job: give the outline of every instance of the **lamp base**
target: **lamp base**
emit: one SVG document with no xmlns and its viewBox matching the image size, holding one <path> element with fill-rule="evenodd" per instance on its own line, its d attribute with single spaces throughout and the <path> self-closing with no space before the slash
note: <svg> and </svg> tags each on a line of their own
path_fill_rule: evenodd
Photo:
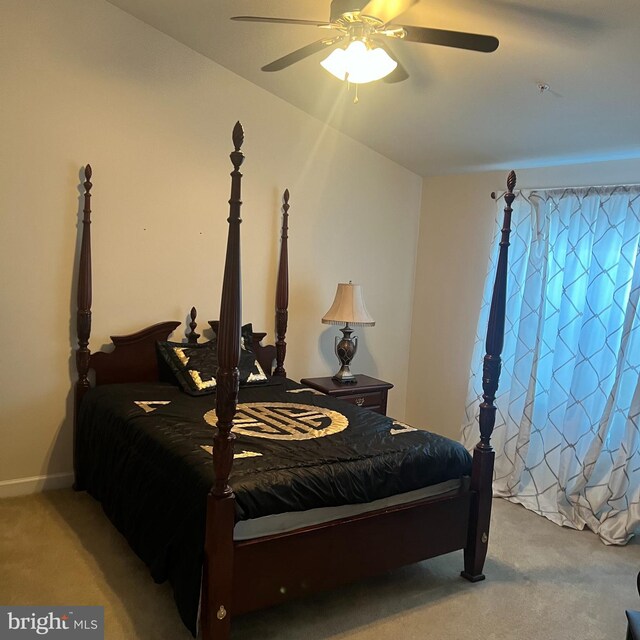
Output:
<svg viewBox="0 0 640 640">
<path fill-rule="evenodd" d="M 350 370 L 349 365 L 343 365 L 340 369 L 332 378 L 332 380 L 339 384 L 355 384 L 357 381 L 355 376 Z"/>
<path fill-rule="evenodd" d="M 353 330 L 347 322 L 345 327 L 341 329 L 343 335 L 342 339 L 335 338 L 335 352 L 341 364 L 340 370 L 331 379 L 340 384 L 352 384 L 356 383 L 356 379 L 350 370 L 350 364 L 357 351 L 358 340 L 356 336 L 351 336 Z"/>
</svg>

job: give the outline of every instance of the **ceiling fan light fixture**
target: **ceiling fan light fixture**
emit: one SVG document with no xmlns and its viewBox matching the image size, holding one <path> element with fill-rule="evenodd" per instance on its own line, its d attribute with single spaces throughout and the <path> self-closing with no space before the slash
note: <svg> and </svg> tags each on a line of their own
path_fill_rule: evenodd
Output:
<svg viewBox="0 0 640 640">
<path fill-rule="evenodd" d="M 345 49 L 337 48 L 320 63 L 323 68 L 340 80 L 356 84 L 362 84 L 382 79 L 391 73 L 397 66 L 397 62 L 390 57 L 384 49 L 377 47 L 369 47 L 365 41 L 359 39 L 353 39 Z"/>
</svg>

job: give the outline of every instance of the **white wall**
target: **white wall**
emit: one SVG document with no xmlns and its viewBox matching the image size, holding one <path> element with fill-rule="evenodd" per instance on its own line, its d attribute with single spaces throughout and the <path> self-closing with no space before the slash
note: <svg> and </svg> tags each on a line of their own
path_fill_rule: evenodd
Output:
<svg viewBox="0 0 640 640">
<path fill-rule="evenodd" d="M 2 224 L 0 263 L 2 302 L 0 332 L 5 340 L 0 360 L 0 495 L 41 486 L 42 482 L 7 484 L 15 479 L 60 474 L 52 484 L 68 482 L 71 469 L 71 393 L 73 380 L 76 231 L 80 206 L 80 168 L 89 161 L 94 169 L 93 275 L 94 289 L 92 349 L 107 343 L 109 334 L 125 334 L 162 319 L 183 319 L 194 304 L 203 320 L 217 317 L 228 211 L 231 129 L 241 119 L 246 131 L 243 201 L 244 320 L 272 333 L 281 192 L 288 186 L 291 191 L 290 246 L 291 297 L 287 368 L 291 378 L 331 374 L 338 366 L 332 351 L 336 328 L 322 326 L 319 319 L 330 306 L 338 281 L 360 282 L 377 326 L 360 330 L 361 345 L 354 369 L 391 381 L 390 412 L 404 418 L 413 282 L 421 197 L 421 179 L 101 0 L 3 0 L 0 24 L 0 84 L 2 91 L 0 191 Z"/>
<path fill-rule="evenodd" d="M 507 171 L 424 178 L 423 184 L 422 210 L 417 263 L 406 414 L 408 421 L 458 440 L 464 412 L 470 363 L 488 263 L 497 204 L 490 197 L 490 192 L 505 190 Z M 640 183 L 640 159 L 553 167 L 521 169 L 517 171 L 519 188 L 575 186 Z"/>
</svg>

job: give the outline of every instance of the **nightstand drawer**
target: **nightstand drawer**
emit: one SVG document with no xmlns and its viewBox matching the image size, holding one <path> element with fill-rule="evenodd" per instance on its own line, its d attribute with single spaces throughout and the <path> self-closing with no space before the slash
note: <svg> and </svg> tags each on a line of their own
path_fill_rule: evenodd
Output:
<svg viewBox="0 0 640 640">
<path fill-rule="evenodd" d="M 342 396 L 338 396 L 340 399 L 355 405 L 366 408 L 371 408 L 375 407 L 379 409 L 382 402 L 382 394 L 379 390 L 375 392 L 367 393 L 361 393 L 354 395 Z"/>
<path fill-rule="evenodd" d="M 328 377 L 318 378 L 306 378 L 301 380 L 301 384 L 320 391 L 326 394 L 354 405 L 386 415 L 388 391 L 394 386 L 390 383 L 360 374 L 356 374 L 356 384 L 341 384 Z"/>
</svg>

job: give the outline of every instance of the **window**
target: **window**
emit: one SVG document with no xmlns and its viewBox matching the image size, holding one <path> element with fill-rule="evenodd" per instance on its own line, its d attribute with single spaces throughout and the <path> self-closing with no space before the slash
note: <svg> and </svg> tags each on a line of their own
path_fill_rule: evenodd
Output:
<svg viewBox="0 0 640 640">
<path fill-rule="evenodd" d="M 521 192 L 514 203 L 509 266 L 503 367 L 496 405 L 498 409 L 493 439 L 496 456 L 494 494 L 520 503 L 562 525 L 591 528 L 607 543 L 624 544 L 640 526 L 640 383 L 640 259 L 638 255 L 640 236 L 640 187 L 610 187 Z M 462 440 L 470 448 L 475 445 L 478 400 L 481 394 L 481 362 L 484 355 L 484 340 L 495 267 L 495 257 L 489 271 L 475 348 Z"/>
</svg>

